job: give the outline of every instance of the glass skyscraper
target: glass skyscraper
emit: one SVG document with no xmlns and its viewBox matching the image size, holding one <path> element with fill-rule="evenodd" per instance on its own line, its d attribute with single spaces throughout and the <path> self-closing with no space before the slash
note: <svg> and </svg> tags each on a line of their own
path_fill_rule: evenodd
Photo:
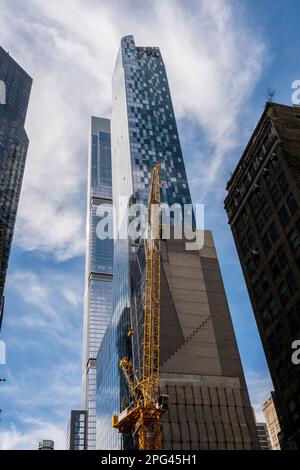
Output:
<svg viewBox="0 0 300 470">
<path fill-rule="evenodd" d="M 124 197 L 128 202 L 133 193 L 143 201 L 151 180 L 152 167 L 157 161 L 161 162 L 162 201 L 170 203 L 191 203 L 191 199 L 177 128 L 166 72 L 159 49 L 155 47 L 136 47 L 132 35 L 122 38 L 113 76 L 112 93 L 113 106 L 111 123 L 113 188 L 113 196 L 120 232 L 127 223 L 127 217 L 122 220 L 118 208 L 119 197 Z M 113 300 L 113 318 L 107 330 L 98 355 L 97 398 L 97 448 L 119 448 L 123 445 L 120 437 L 111 427 L 111 415 L 122 408 L 127 398 L 127 388 L 118 367 L 118 358 L 130 354 L 131 345 L 127 335 L 128 328 L 131 322 L 130 315 L 131 296 L 130 291 L 130 255 L 129 241 L 118 237 L 118 228 L 115 227 L 116 239 L 114 245 L 114 277 Z"/>
<path fill-rule="evenodd" d="M 116 212 L 113 270 L 112 316 L 101 343 L 97 358 L 96 449 L 130 449 L 136 445 L 131 436 L 118 434 L 111 424 L 111 415 L 121 413 L 129 404 L 128 388 L 118 364 L 120 358 L 126 356 L 132 359 L 139 375 L 139 361 L 142 351 L 143 308 L 145 265 L 143 241 L 134 242 L 123 235 L 128 224 L 128 215 L 122 210 L 132 203 L 147 201 L 152 170 L 155 163 L 160 161 L 161 197 L 163 203 L 184 205 L 191 204 L 191 199 L 165 67 L 159 49 L 155 47 L 137 47 L 132 36 L 122 38 L 113 76 L 112 93 L 111 145 L 113 199 Z M 170 395 L 170 411 L 161 419 L 163 449 L 236 448 L 244 449 L 258 447 L 257 434 L 245 383 L 211 232 L 205 231 L 204 249 L 186 252 L 184 240 L 161 240 L 161 344 L 160 385 L 162 393 Z M 128 334 L 132 327 L 134 335 Z"/>
<path fill-rule="evenodd" d="M 113 269 L 113 239 L 100 239 L 97 235 L 97 226 L 106 213 L 111 213 L 112 203 L 111 149 L 110 138 L 110 121 L 102 118 L 92 117 L 91 124 L 89 150 L 88 174 L 87 215 L 86 258 L 84 316 L 83 341 L 83 366 L 82 389 L 82 407 L 87 411 L 86 440 L 87 449 L 95 449 L 96 420 L 96 357 L 107 326 L 111 318 Z"/>
<path fill-rule="evenodd" d="M 0 328 L 1 328 L 4 300 L 3 294 L 6 274 L 20 194 L 29 140 L 25 131 L 24 126 L 30 94 L 32 82 L 30 77 L 12 58 L 5 50 L 0 47 L 0 80 L 1 88 L 0 111 Z"/>
</svg>

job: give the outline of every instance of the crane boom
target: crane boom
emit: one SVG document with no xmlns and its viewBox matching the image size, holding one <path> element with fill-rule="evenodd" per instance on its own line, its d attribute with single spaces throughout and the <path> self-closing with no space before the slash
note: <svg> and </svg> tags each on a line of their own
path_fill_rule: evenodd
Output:
<svg viewBox="0 0 300 470">
<path fill-rule="evenodd" d="M 169 399 L 167 395 L 159 395 L 159 364 L 160 342 L 160 217 L 160 180 L 159 176 L 160 164 L 156 163 L 153 169 L 148 201 L 147 235 L 145 242 L 146 273 L 145 280 L 143 355 L 141 378 L 137 377 L 128 358 L 122 358 L 119 364 L 127 381 L 130 393 L 133 399 L 133 406 L 127 408 L 119 416 L 113 415 L 112 424 L 119 432 L 137 434 L 139 449 L 152 450 L 159 450 L 161 445 L 160 430 L 160 416 L 168 409 Z"/>
<path fill-rule="evenodd" d="M 159 164 L 157 164 L 153 170 L 148 203 L 148 212 L 147 235 L 145 243 L 146 267 L 145 293 L 144 310 L 144 344 L 143 365 L 142 378 L 146 392 L 145 395 L 146 402 L 152 403 L 157 397 L 159 382 L 159 366 L 160 302 L 160 219 L 158 211 L 160 204 L 160 197 Z"/>
</svg>

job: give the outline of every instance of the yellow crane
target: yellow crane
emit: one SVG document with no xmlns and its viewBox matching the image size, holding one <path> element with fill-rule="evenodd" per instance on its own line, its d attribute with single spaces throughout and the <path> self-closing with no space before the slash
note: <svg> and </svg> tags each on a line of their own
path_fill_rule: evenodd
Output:
<svg viewBox="0 0 300 470">
<path fill-rule="evenodd" d="M 147 234 L 145 241 L 146 273 L 145 280 L 143 360 L 140 378 L 136 374 L 131 361 L 125 357 L 120 360 L 119 364 L 127 382 L 133 403 L 118 416 L 112 416 L 112 426 L 122 433 L 131 433 L 138 437 L 138 448 L 142 450 L 157 450 L 161 447 L 160 424 L 160 417 L 169 407 L 169 396 L 159 394 L 159 364 L 160 342 L 160 236 L 161 227 L 158 209 L 160 204 L 160 164 L 156 163 L 153 169 L 148 201 Z M 130 329 L 130 334 L 135 333 Z"/>
</svg>

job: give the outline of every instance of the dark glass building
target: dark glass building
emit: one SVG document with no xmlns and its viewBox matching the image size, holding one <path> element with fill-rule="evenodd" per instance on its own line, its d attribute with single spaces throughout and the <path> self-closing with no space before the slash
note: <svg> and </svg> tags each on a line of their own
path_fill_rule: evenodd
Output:
<svg viewBox="0 0 300 470">
<path fill-rule="evenodd" d="M 67 432 L 66 447 L 67 450 L 86 450 L 86 410 L 71 410 L 70 420 L 68 424 Z"/>
<path fill-rule="evenodd" d="M 111 150 L 110 135 L 110 120 L 92 116 L 91 121 L 88 166 L 87 220 L 86 249 L 85 295 L 84 304 L 83 351 L 82 402 L 82 408 L 87 411 L 86 421 L 86 447 L 91 450 L 95 449 L 96 429 L 96 357 L 107 326 L 111 318 L 112 304 L 113 254 L 113 239 L 100 239 L 97 235 L 97 227 L 106 212 L 111 212 L 112 204 Z"/>
<path fill-rule="evenodd" d="M 3 297 L 6 273 L 7 269 L 17 211 L 21 188 L 28 146 L 29 142 L 24 127 L 32 82 L 30 77 L 11 57 L 5 50 L 0 47 L 0 154 L 0 327 L 1 329 L 4 301 Z"/>
<path fill-rule="evenodd" d="M 300 449 L 300 366 L 292 363 L 292 342 L 300 337 L 300 157 L 300 109 L 273 103 L 267 103 L 265 109 L 233 174 L 227 184 L 228 195 L 225 200 L 225 207 L 236 245 L 261 338 L 275 389 L 274 399 L 281 430 L 280 436 L 281 448 Z"/>
<path fill-rule="evenodd" d="M 118 365 L 118 359 L 130 356 L 139 375 L 142 350 L 145 263 L 143 241 L 134 242 L 127 236 L 128 216 L 122 210 L 134 203 L 147 201 L 153 166 L 158 161 L 161 166 L 161 200 L 171 206 L 176 203 L 181 207 L 192 202 L 165 68 L 159 49 L 155 47 L 137 47 L 132 36 L 122 38 L 113 76 L 113 100 L 111 126 L 112 182 L 114 206 L 116 213 L 113 276 L 113 314 L 101 343 L 97 359 L 97 449 L 133 448 L 136 444 L 129 435 L 122 436 L 112 429 L 111 416 L 123 411 L 129 404 L 128 389 Z M 161 421 L 163 449 L 243 449 L 258 448 L 257 434 L 231 321 L 211 232 L 205 231 L 203 250 L 186 251 L 184 240 L 162 240 L 161 309 L 161 353 L 160 384 L 162 393 L 170 395 L 171 402 L 169 411 Z M 129 328 L 133 328 L 133 336 L 128 336 Z M 193 225 L 191 207 L 189 224 Z"/>
<path fill-rule="evenodd" d="M 266 423 L 262 422 L 257 422 L 256 425 L 259 441 L 260 446 L 261 450 L 272 450 L 270 440 Z"/>
</svg>

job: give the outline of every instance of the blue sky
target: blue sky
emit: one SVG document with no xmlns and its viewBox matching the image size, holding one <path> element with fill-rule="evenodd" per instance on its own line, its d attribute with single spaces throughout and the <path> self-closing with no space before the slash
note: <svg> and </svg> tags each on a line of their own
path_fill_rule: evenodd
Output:
<svg viewBox="0 0 300 470">
<path fill-rule="evenodd" d="M 6 287 L 6 306 L 2 338 L 7 344 L 7 365 L 0 367 L 0 375 L 8 380 L 0 388 L 2 415 L 0 423 L 0 449 L 36 448 L 38 439 L 53 438 L 57 448 L 64 448 L 66 427 L 70 409 L 80 407 L 82 311 L 84 269 L 87 139 L 90 115 L 110 116 L 111 75 L 121 35 L 134 34 L 137 45 L 160 46 L 166 65 L 188 174 L 194 202 L 205 202 L 206 227 L 213 231 L 226 290 L 252 402 L 258 412 L 272 387 L 236 252 L 223 207 L 226 180 L 234 167 L 263 109 L 267 87 L 276 89 L 275 101 L 291 104 L 291 83 L 300 77 L 298 56 L 300 43 L 297 20 L 300 14 L 300 3 L 296 0 L 184 1 L 170 1 L 28 0 L 0 0 L 0 43 L 26 70 L 34 80 L 26 128 L 31 139 Z"/>
</svg>

